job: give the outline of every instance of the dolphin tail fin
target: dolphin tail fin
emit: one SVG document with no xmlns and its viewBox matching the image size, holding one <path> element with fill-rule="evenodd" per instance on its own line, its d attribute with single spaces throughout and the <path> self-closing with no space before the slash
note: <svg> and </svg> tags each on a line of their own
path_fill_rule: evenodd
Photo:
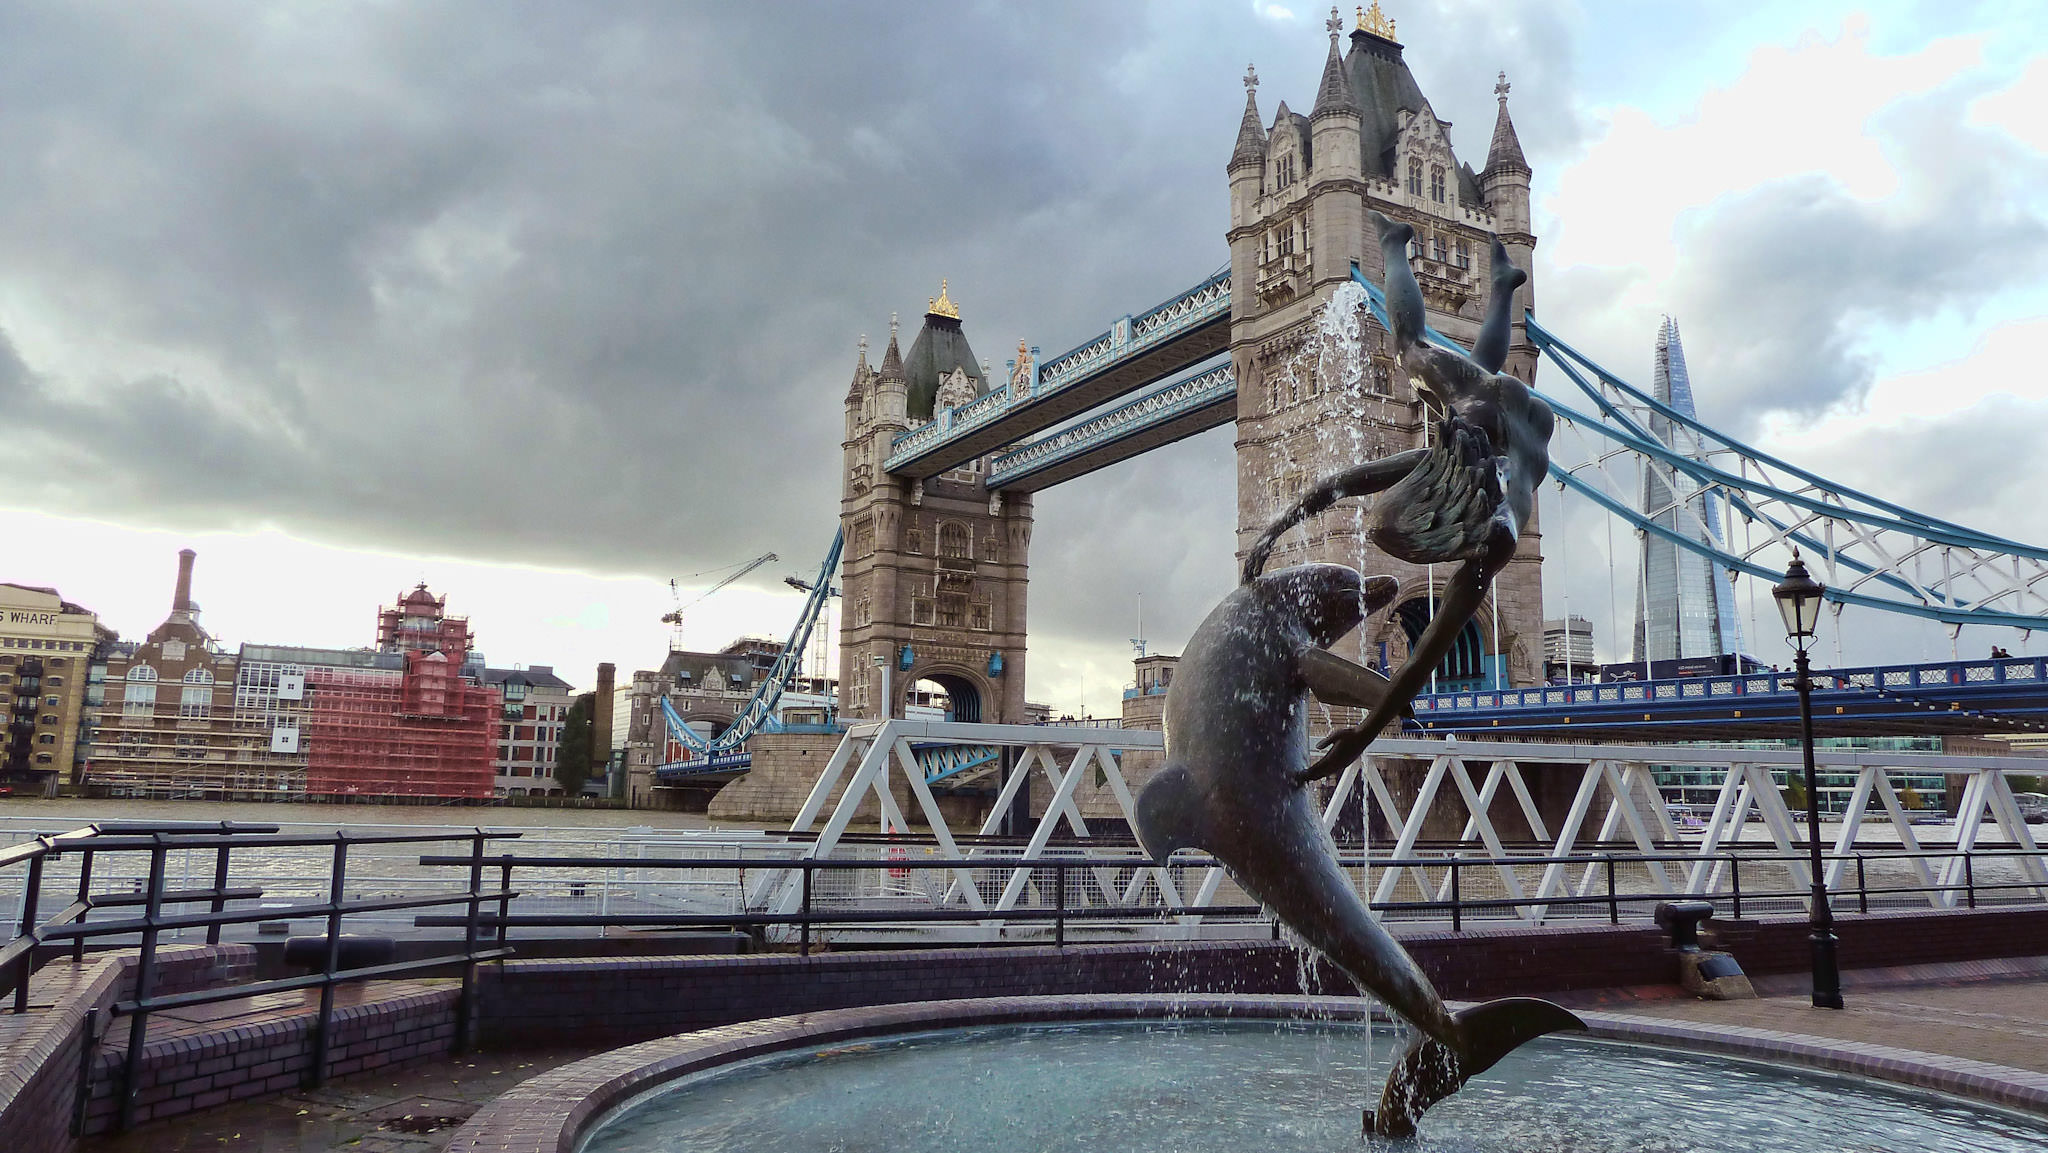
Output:
<svg viewBox="0 0 2048 1153">
<path fill-rule="evenodd" d="M 1585 1023 L 1573 1013 L 1553 1003 L 1535 998 L 1517 997 L 1489 1001 L 1453 1014 L 1464 1046 L 1460 1065 L 1464 1077 L 1469 1078 L 1487 1070 L 1508 1053 L 1539 1036 L 1562 1030 L 1585 1029 Z"/>
<path fill-rule="evenodd" d="M 1200 806 L 1189 774 L 1183 765 L 1169 762 L 1144 785 L 1135 801 L 1136 835 L 1149 856 L 1162 861 L 1176 849 L 1200 846 L 1198 825 Z"/>
<path fill-rule="evenodd" d="M 1390 1075 L 1377 1110 L 1366 1113 L 1365 1129 L 1383 1137 L 1411 1136 L 1420 1116 L 1428 1107 L 1458 1091 L 1468 1079 L 1490 1068 L 1505 1055 L 1530 1040 L 1555 1031 L 1586 1028 L 1583 1021 L 1569 1011 L 1548 1001 L 1532 998 L 1505 998 L 1470 1007 L 1453 1015 L 1462 1049 L 1456 1052 L 1441 1042 L 1419 1034 Z"/>
</svg>

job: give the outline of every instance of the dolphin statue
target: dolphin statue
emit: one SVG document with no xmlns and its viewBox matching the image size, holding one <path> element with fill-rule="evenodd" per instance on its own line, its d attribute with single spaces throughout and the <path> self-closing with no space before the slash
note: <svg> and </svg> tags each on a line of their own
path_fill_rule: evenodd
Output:
<svg viewBox="0 0 2048 1153">
<path fill-rule="evenodd" d="M 1224 599 L 1192 634 L 1165 701 L 1166 762 L 1136 798 L 1136 833 L 1147 852 L 1159 860 L 1184 847 L 1205 850 L 1222 862 L 1241 885 L 1314 947 L 1418 1030 L 1365 1122 L 1367 1132 L 1389 1137 L 1410 1136 L 1421 1113 L 1527 1040 L 1556 1030 L 1585 1027 L 1578 1017 L 1546 1001 L 1524 998 L 1499 999 L 1452 1014 L 1409 953 L 1373 919 L 1344 874 L 1301 775 L 1307 757 L 1307 694 L 1337 705 L 1373 709 L 1385 701 L 1389 683 L 1378 674 L 1328 651 L 1329 646 L 1397 597 L 1397 581 L 1334 564 L 1308 564 L 1248 579 Z"/>
</svg>

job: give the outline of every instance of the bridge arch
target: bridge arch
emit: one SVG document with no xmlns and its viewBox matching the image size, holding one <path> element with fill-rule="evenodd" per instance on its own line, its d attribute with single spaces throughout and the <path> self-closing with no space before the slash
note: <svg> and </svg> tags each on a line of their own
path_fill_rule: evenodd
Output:
<svg viewBox="0 0 2048 1153">
<path fill-rule="evenodd" d="M 1439 691 L 1480 686 L 1488 676 L 1486 654 L 1487 648 L 1478 620 L 1474 618 L 1466 621 L 1455 642 L 1436 670 Z M 1432 618 L 1432 604 L 1428 599 L 1418 597 L 1403 602 L 1395 608 L 1393 615 L 1411 651 Z"/>
<path fill-rule="evenodd" d="M 971 723 L 980 723 L 984 716 L 984 703 L 991 699 L 992 690 L 985 677 L 948 665 L 935 664 L 931 666 L 914 666 L 907 676 L 911 686 L 919 682 L 931 682 L 945 690 L 950 702 L 947 720 Z"/>
</svg>

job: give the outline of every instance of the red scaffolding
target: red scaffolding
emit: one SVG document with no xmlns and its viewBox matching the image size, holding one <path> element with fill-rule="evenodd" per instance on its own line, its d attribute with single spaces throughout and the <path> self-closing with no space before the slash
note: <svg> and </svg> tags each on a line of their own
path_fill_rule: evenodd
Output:
<svg viewBox="0 0 2048 1153">
<path fill-rule="evenodd" d="M 502 698 L 498 690 L 473 684 L 460 676 L 459 664 L 441 652 L 407 652 L 404 671 L 312 667 L 307 674 L 311 708 L 307 723 L 307 791 L 318 796 L 488 798 L 493 796 L 495 733 Z"/>
</svg>

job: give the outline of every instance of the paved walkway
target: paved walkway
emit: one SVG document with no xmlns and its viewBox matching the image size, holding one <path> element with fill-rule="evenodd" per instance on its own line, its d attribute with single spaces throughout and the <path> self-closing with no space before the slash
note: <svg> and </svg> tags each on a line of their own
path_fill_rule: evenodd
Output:
<svg viewBox="0 0 2048 1153">
<path fill-rule="evenodd" d="M 363 1153 L 431 1153 L 442 1148 L 455 1131 L 477 1108 L 527 1078 L 591 1054 L 586 1050 L 473 1055 L 399 1070 L 338 1080 L 318 1089 L 297 1091 L 280 1097 L 241 1102 L 139 1128 L 130 1134 L 86 1141 L 80 1147 L 92 1153 L 196 1153 L 200 1151 L 246 1150 L 252 1153 L 324 1153 L 335 1150 Z"/>
<path fill-rule="evenodd" d="M 1974 1060 L 2048 1074 L 2048 957 L 2005 962 L 1919 967 L 1908 970 L 1844 974 L 1844 1010 L 1815 1009 L 1810 1002 L 1811 980 L 1805 977 L 1774 977 L 1760 983 L 1759 1000 L 1711 1002 L 1687 998 L 1610 996 L 1591 999 L 1589 1006 L 1616 1013 L 1775 1030 L 1829 1040 L 1860 1042 Z"/>
</svg>

